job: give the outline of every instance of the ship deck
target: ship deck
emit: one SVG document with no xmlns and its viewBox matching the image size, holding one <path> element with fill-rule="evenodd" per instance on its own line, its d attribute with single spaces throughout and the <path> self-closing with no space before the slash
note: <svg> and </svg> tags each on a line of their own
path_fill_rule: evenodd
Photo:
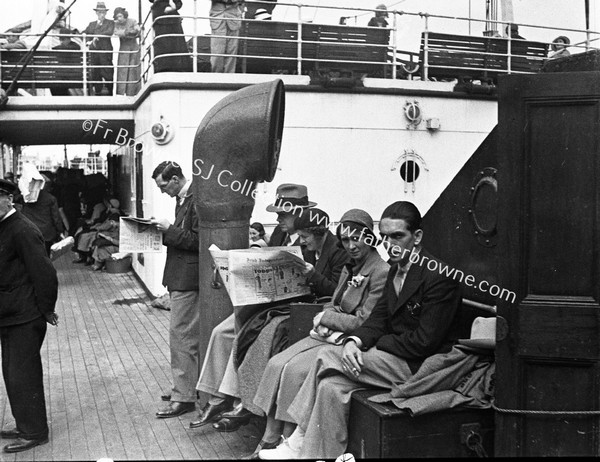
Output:
<svg viewBox="0 0 600 462">
<path fill-rule="evenodd" d="M 72 254 L 68 253 L 55 261 L 59 279 L 59 297 L 56 311 L 60 316 L 58 328 L 49 326 L 42 353 L 44 367 L 46 403 L 50 428 L 50 443 L 18 454 L 0 454 L 1 461 L 40 461 L 97 460 L 103 457 L 118 460 L 238 459 L 251 453 L 257 445 L 262 433 L 263 419 L 257 418 L 237 432 L 227 433 L 216 432 L 211 425 L 192 430 L 187 427 L 198 413 L 189 413 L 177 418 L 157 419 L 154 414 L 163 403 L 159 396 L 170 388 L 168 333 L 169 312 L 151 307 L 151 300 L 132 272 L 117 274 L 91 271 L 90 267 L 71 263 Z M 0 420 L 4 429 L 14 424 L 3 383 L 0 389 Z"/>
</svg>

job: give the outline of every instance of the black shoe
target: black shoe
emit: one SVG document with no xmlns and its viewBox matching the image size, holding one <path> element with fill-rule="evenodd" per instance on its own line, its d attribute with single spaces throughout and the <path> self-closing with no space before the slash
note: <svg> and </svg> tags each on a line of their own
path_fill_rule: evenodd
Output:
<svg viewBox="0 0 600 462">
<path fill-rule="evenodd" d="M 220 420 L 213 424 L 213 428 L 220 432 L 232 432 L 236 431 L 241 427 L 246 425 L 250 422 L 252 414 L 249 411 L 249 415 L 244 417 L 234 418 L 229 418 L 221 417 Z"/>
<path fill-rule="evenodd" d="M 19 438 L 15 441 L 13 443 L 9 444 L 4 447 L 4 452 L 9 453 L 14 453 L 24 451 L 49 442 L 48 436 L 43 438 L 39 439 L 28 440 L 30 439 Z"/>
<path fill-rule="evenodd" d="M 22 433 L 18 431 L 15 426 L 15 428 L 0 431 L 0 438 L 7 439 L 13 439 L 20 438 Z"/>
<path fill-rule="evenodd" d="M 168 406 L 160 410 L 156 414 L 156 418 L 167 418 L 176 417 L 186 413 L 191 412 L 195 410 L 195 402 L 171 402 Z"/>
<path fill-rule="evenodd" d="M 203 426 L 214 421 L 218 420 L 223 412 L 230 410 L 232 406 L 231 402 L 227 401 L 227 400 L 223 402 L 215 405 L 207 403 L 200 412 L 197 420 L 190 422 L 190 428 L 195 428 Z"/>
</svg>

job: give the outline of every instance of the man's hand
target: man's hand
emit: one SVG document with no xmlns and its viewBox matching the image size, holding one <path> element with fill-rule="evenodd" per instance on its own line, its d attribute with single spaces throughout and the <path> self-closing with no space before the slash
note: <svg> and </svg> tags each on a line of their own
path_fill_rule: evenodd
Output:
<svg viewBox="0 0 600 462">
<path fill-rule="evenodd" d="M 57 326 L 58 324 L 58 315 L 54 312 L 50 312 L 52 313 L 45 313 L 44 316 L 46 322 L 54 326 Z"/>
<path fill-rule="evenodd" d="M 150 223 L 156 226 L 159 231 L 163 232 L 167 230 L 171 224 L 168 219 L 157 219 L 151 218 Z"/>
<path fill-rule="evenodd" d="M 294 261 L 293 263 L 297 269 L 301 272 L 304 277 L 310 278 L 314 274 L 315 270 L 314 266 L 311 264 L 306 262 Z"/>
<path fill-rule="evenodd" d="M 355 377 L 358 377 L 364 364 L 362 357 L 362 352 L 358 347 L 355 341 L 348 341 L 344 346 L 342 354 L 342 365 L 343 369 Z"/>
</svg>

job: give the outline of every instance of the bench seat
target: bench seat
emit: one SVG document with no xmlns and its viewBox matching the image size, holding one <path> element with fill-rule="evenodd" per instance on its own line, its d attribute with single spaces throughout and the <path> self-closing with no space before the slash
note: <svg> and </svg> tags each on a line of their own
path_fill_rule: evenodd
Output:
<svg viewBox="0 0 600 462">
<path fill-rule="evenodd" d="M 39 88 L 62 89 L 83 87 L 84 74 L 83 61 L 83 53 L 79 51 L 37 50 L 26 68 L 19 78 L 19 86 L 23 88 Z M 0 55 L 0 77 L 3 88 L 8 87 L 19 70 L 28 50 L 1 50 Z"/>
<path fill-rule="evenodd" d="M 548 52 L 548 45 L 542 42 L 522 40 L 508 40 L 504 38 L 479 36 L 466 36 L 433 32 L 423 32 L 421 39 L 420 56 L 422 78 L 477 80 L 495 82 L 498 75 L 508 73 L 510 68 L 510 72 L 521 73 L 535 73 L 540 71 Z M 511 60 L 507 56 L 510 42 Z"/>
</svg>

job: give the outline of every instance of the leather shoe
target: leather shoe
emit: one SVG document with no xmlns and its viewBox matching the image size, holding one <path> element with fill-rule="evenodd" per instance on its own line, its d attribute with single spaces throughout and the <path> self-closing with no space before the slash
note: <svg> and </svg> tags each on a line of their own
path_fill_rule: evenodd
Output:
<svg viewBox="0 0 600 462">
<path fill-rule="evenodd" d="M 235 406 L 237 407 L 232 410 L 227 412 L 224 412 L 221 416 L 222 418 L 237 419 L 244 419 L 252 417 L 252 412 L 251 412 L 245 408 L 240 404 L 241 405 Z"/>
<path fill-rule="evenodd" d="M 15 427 L 9 429 L 0 431 L 0 438 L 7 439 L 13 439 L 20 438 L 21 436 L 21 432 L 19 432 Z"/>
<path fill-rule="evenodd" d="M 190 428 L 197 428 L 205 425 L 214 421 L 218 420 L 223 412 L 230 410 L 232 405 L 231 402 L 223 401 L 224 402 L 214 405 L 208 402 L 200 412 L 197 420 L 190 422 Z"/>
<path fill-rule="evenodd" d="M 156 413 L 156 418 L 167 418 L 176 417 L 186 413 L 191 412 L 195 409 L 195 402 L 171 402 L 170 404 Z"/>
<path fill-rule="evenodd" d="M 48 436 L 40 439 L 32 439 L 32 440 L 21 438 L 16 439 L 13 443 L 9 444 L 4 447 L 4 452 L 9 453 L 14 453 L 24 451 L 40 445 L 48 443 L 49 441 Z"/>
<path fill-rule="evenodd" d="M 219 432 L 233 432 L 244 426 L 249 424 L 253 414 L 249 411 L 246 412 L 248 413 L 243 416 L 237 417 L 225 417 L 225 414 L 221 415 L 221 419 L 217 422 L 213 424 L 213 428 Z"/>
</svg>

